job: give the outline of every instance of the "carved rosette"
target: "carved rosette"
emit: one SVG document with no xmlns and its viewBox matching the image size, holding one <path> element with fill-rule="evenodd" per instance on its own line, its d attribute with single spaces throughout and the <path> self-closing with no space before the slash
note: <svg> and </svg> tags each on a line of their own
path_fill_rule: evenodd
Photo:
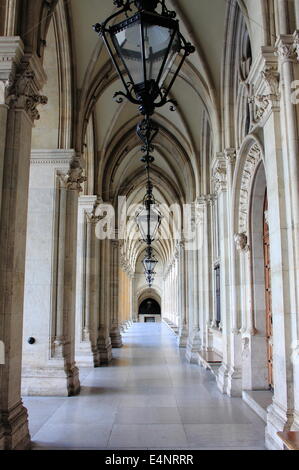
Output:
<svg viewBox="0 0 299 470">
<path fill-rule="evenodd" d="M 248 225 L 249 200 L 252 181 L 257 167 L 262 157 L 262 153 L 261 149 L 257 143 L 253 144 L 248 153 L 245 162 L 242 174 L 241 183 L 240 195 L 239 210 L 239 234 L 247 233 Z"/>
</svg>

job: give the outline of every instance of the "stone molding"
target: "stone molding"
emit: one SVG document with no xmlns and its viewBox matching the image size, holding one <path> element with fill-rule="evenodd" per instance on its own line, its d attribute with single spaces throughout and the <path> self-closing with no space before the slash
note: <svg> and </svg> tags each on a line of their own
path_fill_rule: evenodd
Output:
<svg viewBox="0 0 299 470">
<path fill-rule="evenodd" d="M 30 161 L 31 165 L 69 165 L 75 156 L 75 151 L 71 149 L 67 150 L 56 150 L 58 149 L 53 150 L 49 149 L 50 150 L 31 150 L 31 157 Z"/>
<path fill-rule="evenodd" d="M 223 153 L 218 153 L 212 163 L 212 181 L 214 184 L 214 188 L 216 195 L 217 195 L 222 192 L 227 190 L 227 168 L 226 159 Z"/>
<path fill-rule="evenodd" d="M 247 233 L 248 225 L 248 220 L 249 202 L 251 187 L 254 175 L 257 167 L 262 158 L 262 151 L 258 144 L 254 143 L 247 154 L 243 168 L 241 179 L 240 191 L 239 214 L 239 234 Z"/>
</svg>

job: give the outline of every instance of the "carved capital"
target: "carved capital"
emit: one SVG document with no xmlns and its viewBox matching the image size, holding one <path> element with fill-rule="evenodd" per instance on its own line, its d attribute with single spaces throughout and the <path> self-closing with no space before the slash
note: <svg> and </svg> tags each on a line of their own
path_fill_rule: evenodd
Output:
<svg viewBox="0 0 299 470">
<path fill-rule="evenodd" d="M 246 233 L 239 233 L 234 235 L 234 239 L 237 251 L 245 253 L 249 252 L 248 239 Z"/>
<path fill-rule="evenodd" d="M 277 45 L 277 55 L 280 62 L 282 64 L 286 62 L 291 62 L 296 63 L 298 59 L 298 49 L 297 36 L 295 36 L 295 40 L 294 41 L 294 36 L 288 35 L 282 35 L 279 39 Z"/>
<path fill-rule="evenodd" d="M 81 192 L 83 191 L 82 184 L 87 181 L 87 179 L 83 174 L 83 169 L 81 166 L 80 159 L 78 158 L 74 158 L 70 165 L 70 168 L 67 174 L 66 185 L 68 190 L 76 191 Z"/>
<path fill-rule="evenodd" d="M 59 172 L 57 173 L 61 184 L 64 188 L 68 190 L 82 192 L 83 189 L 81 185 L 88 179 L 83 176 L 83 169 L 81 166 L 80 159 L 76 157 L 70 162 L 70 167 L 67 173 Z"/>
<path fill-rule="evenodd" d="M 29 63 L 22 63 L 19 67 L 17 71 L 13 72 L 14 79 L 11 77 L 9 85 L 6 90 L 6 103 L 12 108 L 25 110 L 29 117 L 32 121 L 40 119 L 40 115 L 37 109 L 38 105 L 46 105 L 49 99 L 45 96 L 40 94 L 36 81 L 36 75 Z"/>
</svg>

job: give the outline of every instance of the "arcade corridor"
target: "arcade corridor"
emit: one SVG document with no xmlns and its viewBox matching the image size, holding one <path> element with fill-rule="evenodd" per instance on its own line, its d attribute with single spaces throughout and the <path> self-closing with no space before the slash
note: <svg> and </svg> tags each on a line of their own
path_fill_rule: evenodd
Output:
<svg viewBox="0 0 299 470">
<path fill-rule="evenodd" d="M 218 391 L 212 374 L 197 366 L 187 363 L 183 352 L 177 348 L 175 336 L 165 324 L 135 324 L 124 336 L 124 348 L 115 352 L 115 358 L 111 368 L 81 369 L 82 391 L 80 396 L 69 398 L 25 398 L 25 405 L 28 409 L 30 426 L 34 449 L 215 449 L 252 449 L 263 450 L 265 425 L 247 406 L 240 398 L 229 398 Z"/>
</svg>

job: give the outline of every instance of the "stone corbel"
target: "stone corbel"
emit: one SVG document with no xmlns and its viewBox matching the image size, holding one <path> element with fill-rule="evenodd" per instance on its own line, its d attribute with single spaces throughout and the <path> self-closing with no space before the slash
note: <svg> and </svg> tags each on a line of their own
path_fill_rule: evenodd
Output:
<svg viewBox="0 0 299 470">
<path fill-rule="evenodd" d="M 250 250 L 248 243 L 248 238 L 246 234 L 247 233 L 239 233 L 234 235 L 234 239 L 237 251 L 241 253 L 248 253 Z"/>
</svg>

